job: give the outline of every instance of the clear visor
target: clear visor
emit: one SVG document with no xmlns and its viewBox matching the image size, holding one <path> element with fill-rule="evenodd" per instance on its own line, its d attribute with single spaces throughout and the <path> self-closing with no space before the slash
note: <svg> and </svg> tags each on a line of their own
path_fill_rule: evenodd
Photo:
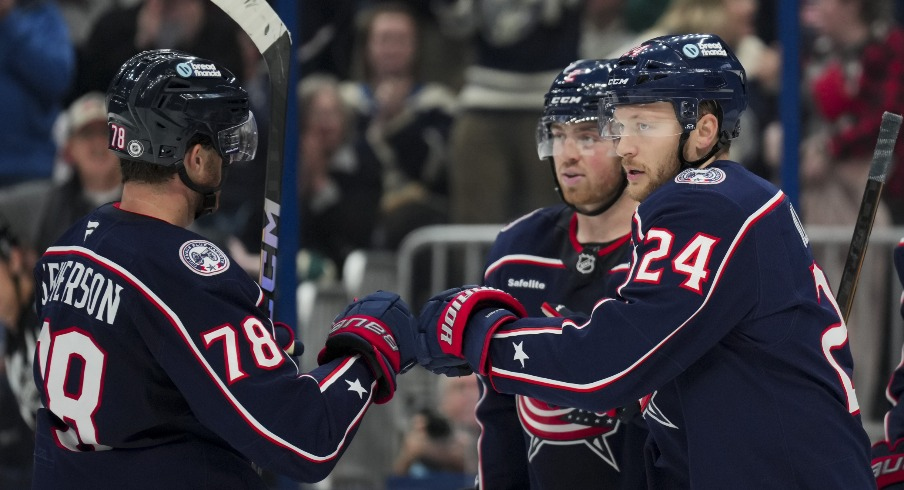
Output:
<svg viewBox="0 0 904 490">
<path fill-rule="evenodd" d="M 243 161 L 250 161 L 254 159 L 258 143 L 258 131 L 255 117 L 253 112 L 249 111 L 248 118 L 241 124 L 219 131 L 217 135 L 218 147 L 221 155 L 224 159 L 226 164 L 230 164 Z"/>
<path fill-rule="evenodd" d="M 619 139 L 623 137 L 637 136 L 646 137 L 672 137 L 694 129 L 695 125 L 689 122 L 687 127 L 682 127 L 676 116 L 675 107 L 671 100 L 664 100 L 657 98 L 634 97 L 621 102 L 615 102 L 611 99 L 606 99 L 601 104 L 599 124 L 599 130 L 602 137 L 606 139 Z M 694 121 L 696 117 L 696 105 L 694 104 L 694 111 L 685 115 L 685 120 Z M 688 102 L 681 100 L 679 104 L 683 109 L 689 106 Z"/>
<path fill-rule="evenodd" d="M 595 117 L 591 117 L 579 119 L 573 119 L 566 121 L 562 118 L 554 118 L 544 117 L 539 121 L 536 132 L 536 137 L 538 156 L 542 160 L 552 157 L 563 157 L 570 152 L 582 156 L 593 156 L 597 152 L 606 150 L 602 145 L 607 142 L 600 136 L 598 125 Z"/>
</svg>

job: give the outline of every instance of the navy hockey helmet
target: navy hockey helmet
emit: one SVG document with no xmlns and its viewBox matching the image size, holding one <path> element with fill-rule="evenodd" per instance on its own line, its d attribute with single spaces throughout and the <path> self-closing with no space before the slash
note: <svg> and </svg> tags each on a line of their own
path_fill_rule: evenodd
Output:
<svg viewBox="0 0 904 490">
<path fill-rule="evenodd" d="M 579 213 L 592 216 L 600 214 L 608 209 L 622 194 L 627 185 L 627 180 L 624 174 L 621 185 L 608 201 L 591 211 L 579 210 L 566 200 L 559 184 L 553 157 L 554 145 L 551 124 L 574 124 L 584 122 L 596 122 L 599 116 L 599 100 L 606 93 L 610 72 L 614 65 L 614 60 L 602 60 L 578 60 L 568 65 L 555 79 L 545 96 L 544 112 L 539 121 L 536 132 L 537 151 L 540 159 L 548 161 L 556 184 L 555 189 L 560 198 Z"/>
<path fill-rule="evenodd" d="M 620 57 L 611 72 L 606 95 L 600 104 L 600 128 L 602 133 L 618 138 L 618 125 L 607 124 L 617 105 L 652 103 L 656 101 L 672 102 L 681 129 L 681 146 L 686 141 L 688 134 L 696 128 L 700 103 L 707 100 L 716 102 L 720 111 L 720 140 L 707 156 L 694 162 L 686 162 L 681 151 L 679 155 L 685 167 L 700 165 L 729 140 L 740 135 L 740 118 L 748 103 L 747 83 L 745 70 L 732 50 L 719 36 L 712 34 L 689 34 L 658 37 L 648 40 Z"/>
<path fill-rule="evenodd" d="M 567 66 L 555 79 L 545 96 L 544 105 L 544 112 L 538 123 L 536 137 L 539 159 L 545 159 L 552 156 L 553 142 L 550 137 L 550 126 L 554 123 L 567 123 L 571 124 L 587 121 L 596 121 L 599 116 L 599 100 L 606 92 L 609 75 L 614 63 L 609 60 L 578 60 Z"/>
<path fill-rule="evenodd" d="M 197 134 L 207 135 L 226 164 L 254 159 L 258 138 L 256 122 L 250 107 L 248 94 L 238 83 L 232 72 L 214 62 L 174 50 L 153 50 L 137 54 L 125 63 L 112 81 L 107 93 L 108 120 L 110 133 L 109 148 L 124 158 L 164 166 L 175 166 L 182 163 L 188 142 Z"/>
</svg>

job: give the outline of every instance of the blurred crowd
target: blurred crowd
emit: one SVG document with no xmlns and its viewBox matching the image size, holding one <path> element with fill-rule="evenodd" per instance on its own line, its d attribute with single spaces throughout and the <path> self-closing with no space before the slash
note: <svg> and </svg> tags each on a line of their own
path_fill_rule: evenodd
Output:
<svg viewBox="0 0 904 490">
<path fill-rule="evenodd" d="M 779 118 L 782 54 L 777 29 L 777 0 L 306 0 L 299 3 L 298 32 L 293 32 L 293 54 L 299 64 L 298 185 L 301 249 L 300 281 L 340 281 L 346 258 L 356 249 L 395 251 L 409 232 L 430 224 L 505 223 L 539 207 L 558 202 L 548 170 L 538 159 L 534 137 L 545 93 L 556 74 L 575 59 L 616 57 L 651 36 L 712 31 L 730 43 L 746 68 L 752 105 L 744 115 L 741 138 L 732 147 L 732 157 L 763 177 L 777 181 L 782 162 L 782 130 Z M 261 132 L 266 133 L 268 114 L 267 69 L 251 40 L 209 0 L 0 0 L 0 185 L 0 262 L 2 345 L 23 342 L 20 325 L 27 320 L 29 291 L 20 287 L 33 262 L 71 222 L 98 205 L 118 199 L 120 184 L 118 161 L 107 149 L 104 92 L 119 66 L 132 55 L 150 48 L 177 48 L 230 67 L 250 93 Z M 800 149 L 801 209 L 804 224 L 853 224 L 883 111 L 904 113 L 904 36 L 901 2 L 873 0 L 800 0 L 802 129 Z M 198 231 L 228 248 L 255 278 L 260 237 L 266 151 L 262 148 L 255 163 L 231 167 L 218 212 L 197 222 Z M 904 145 L 898 145 L 878 224 L 904 224 Z M 429 429 L 452 433 L 429 423 L 436 414 L 420 412 L 396 468 L 402 473 L 425 464 L 413 452 Z M 0 450 L 0 487 L 11 489 L 25 456 L 5 453 L 11 446 L 30 456 L 28 447 L 4 445 Z M 26 427 L 10 408 L 0 416 L 0 442 Z M 9 407 L 9 399 L 5 376 L 0 378 L 0 407 Z M 461 453 L 459 469 L 472 468 Z"/>
<path fill-rule="evenodd" d="M 773 181 L 780 169 L 782 131 L 778 115 L 781 61 L 774 0 L 437 0 L 431 1 L 311 0 L 300 3 L 293 49 L 299 66 L 298 185 L 301 242 L 306 258 L 302 278 L 340 279 L 345 259 L 355 249 L 396 250 L 408 232 L 425 225 L 443 223 L 503 223 L 556 200 L 549 176 L 534 154 L 534 131 L 545 91 L 557 71 L 578 58 L 613 58 L 648 38 L 669 33 L 714 32 L 730 43 L 744 64 L 750 83 L 751 103 L 732 157 Z M 0 138 L 6 151 L 0 157 L 0 189 L 31 197 L 34 184 L 40 191 L 68 181 L 67 192 L 84 193 L 88 203 L 115 196 L 115 177 L 88 179 L 83 159 L 104 160 L 72 150 L 70 142 L 93 139 L 72 129 L 90 108 L 74 102 L 103 93 L 121 61 L 145 49 L 171 47 L 230 66 L 252 95 L 262 133 L 267 131 L 268 94 L 266 66 L 247 36 L 209 0 L 0 0 L 0 106 L 9 117 L 0 118 Z M 893 3 L 855 0 L 808 0 L 801 2 L 803 124 L 800 162 L 805 221 L 830 222 L 836 218 L 821 200 L 855 199 L 883 110 L 901 112 L 902 36 Z M 252 164 L 232 167 L 219 212 L 199 222 L 201 231 L 237 252 L 257 253 L 265 166 Z M 904 222 L 904 170 L 889 179 L 884 220 Z M 41 251 L 60 224 L 18 226 L 24 242 Z"/>
</svg>

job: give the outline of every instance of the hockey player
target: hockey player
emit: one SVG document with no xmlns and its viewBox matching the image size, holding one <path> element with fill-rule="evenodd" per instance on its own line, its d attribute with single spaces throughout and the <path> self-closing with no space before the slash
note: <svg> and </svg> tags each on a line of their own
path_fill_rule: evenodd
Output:
<svg viewBox="0 0 904 490">
<path fill-rule="evenodd" d="M 538 156 L 550 165 L 557 191 L 565 204 L 540 209 L 515 221 L 500 232 L 490 252 L 484 284 L 509 292 L 524 305 L 530 316 L 562 315 L 560 306 L 572 311 L 591 311 L 600 294 L 614 295 L 616 286 L 623 282 L 629 266 L 630 220 L 637 203 L 624 194 L 627 180 L 611 141 L 601 138 L 598 129 L 598 101 L 605 91 L 612 63 L 605 60 L 580 60 L 566 67 L 556 78 L 545 98 L 545 109 L 537 128 Z M 639 414 L 627 421 L 620 421 L 616 409 L 595 412 L 555 406 L 530 397 L 499 393 L 482 383 L 476 415 L 482 429 L 479 441 L 479 488 L 615 488 L 633 489 L 643 487 L 643 443 L 647 432 Z"/>
<path fill-rule="evenodd" d="M 901 397 L 904 392 L 904 349 L 902 349 L 902 359 L 892 374 L 886 389 L 886 397 L 892 405 L 886 414 L 884 420 L 884 438 L 872 445 L 872 468 L 879 489 L 894 490 L 904 490 L 904 403 L 901 403 Z M 904 285 L 904 237 L 894 249 L 894 262 L 899 280 Z M 902 296 L 901 313 L 904 317 L 904 296 Z"/>
<path fill-rule="evenodd" d="M 318 358 L 321 367 L 304 374 L 275 341 L 274 327 L 263 308 L 262 289 L 215 244 L 186 229 L 198 216 L 214 210 L 228 164 L 253 159 L 258 135 L 246 92 L 224 66 L 177 51 L 146 51 L 128 60 L 112 82 L 107 97 L 111 149 L 121 157 L 124 185 L 121 201 L 100 207 L 73 226 L 44 254 L 35 268 L 37 313 L 42 322 L 33 369 L 44 407 L 38 412 L 34 473 L 34 488 L 267 488 L 251 463 L 301 481 L 323 480 L 345 450 L 370 404 L 387 402 L 393 395 L 396 376 L 413 362 L 414 320 L 396 294 L 378 292 L 352 304 L 338 317 Z"/>
<path fill-rule="evenodd" d="M 524 318 L 528 312 L 515 298 L 497 289 L 466 287 L 445 291 L 427 302 L 419 318 L 418 359 L 423 365 L 437 373 L 457 374 L 472 369 L 487 377 L 496 391 L 532 396 L 552 404 L 597 411 L 639 400 L 650 434 L 644 451 L 648 488 L 743 489 L 782 488 L 842 489 L 873 488 L 868 438 L 862 426 L 857 399 L 851 382 L 852 364 L 846 330 L 826 277 L 812 256 L 807 237 L 786 195 L 728 158 L 729 141 L 739 135 L 739 117 L 747 105 L 745 71 L 724 41 L 713 35 L 699 34 L 654 38 L 622 55 L 610 75 L 606 97 L 600 102 L 602 135 L 613 138 L 628 179 L 627 195 L 640 202 L 632 221 L 632 259 L 627 277 L 615 296 L 599 298 L 590 314 L 557 318 Z"/>
</svg>

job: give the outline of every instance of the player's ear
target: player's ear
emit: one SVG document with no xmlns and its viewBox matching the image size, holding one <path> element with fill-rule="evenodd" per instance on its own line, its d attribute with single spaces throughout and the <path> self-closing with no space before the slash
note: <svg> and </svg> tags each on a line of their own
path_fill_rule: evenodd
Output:
<svg viewBox="0 0 904 490">
<path fill-rule="evenodd" d="M 719 138 L 719 122 L 717 117 L 713 114 L 705 113 L 699 119 L 696 124 L 696 129 L 691 132 L 690 142 L 693 149 L 701 155 L 706 154 L 713 145 L 716 144 Z"/>
<path fill-rule="evenodd" d="M 187 170 L 196 171 L 202 167 L 205 159 L 210 157 L 206 153 L 202 144 L 196 143 L 187 148 L 184 160 L 184 164 Z"/>
</svg>

